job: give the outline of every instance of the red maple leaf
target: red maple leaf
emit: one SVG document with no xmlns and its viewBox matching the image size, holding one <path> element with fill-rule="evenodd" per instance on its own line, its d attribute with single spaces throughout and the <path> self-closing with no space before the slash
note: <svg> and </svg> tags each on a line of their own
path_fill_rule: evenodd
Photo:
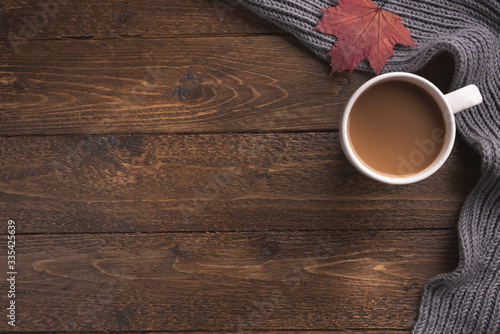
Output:
<svg viewBox="0 0 500 334">
<path fill-rule="evenodd" d="M 340 0 L 338 6 L 325 9 L 321 9 L 324 14 L 314 29 L 324 33 L 336 36 L 337 40 L 327 56 L 331 57 L 332 72 L 341 71 L 347 69 L 351 71 L 362 60 L 366 57 L 374 71 L 378 76 L 390 56 L 394 56 L 393 48 L 396 43 L 405 45 L 416 46 L 411 37 L 410 32 L 401 24 L 402 18 L 376 5 L 370 0 Z"/>
</svg>

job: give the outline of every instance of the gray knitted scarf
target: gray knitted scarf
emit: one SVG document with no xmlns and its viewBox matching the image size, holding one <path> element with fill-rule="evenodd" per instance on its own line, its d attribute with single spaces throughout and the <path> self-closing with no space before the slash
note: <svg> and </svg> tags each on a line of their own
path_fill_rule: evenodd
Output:
<svg viewBox="0 0 500 334">
<path fill-rule="evenodd" d="M 458 225 L 460 246 L 460 259 L 458 267 L 454 272 L 436 276 L 425 285 L 418 320 L 412 332 L 416 333 L 500 333 L 500 104 L 500 0 L 390 0 L 384 8 L 402 17 L 404 25 L 409 29 L 418 49 L 396 45 L 394 57 L 390 58 L 383 72 L 402 71 L 413 72 L 419 69 L 433 56 L 444 51 L 451 53 L 456 61 L 451 91 L 472 83 L 478 86 L 483 96 L 483 103 L 458 114 L 456 121 L 458 130 L 468 143 L 479 151 L 482 161 L 482 176 L 464 204 Z M 254 12 L 294 35 L 318 56 L 324 58 L 335 42 L 335 37 L 323 34 L 313 29 L 323 14 L 319 9 L 338 5 L 338 0 L 239 0 L 242 4 Z M 368 63 L 362 61 L 356 69 L 369 71 Z M 380 6 L 382 1 L 373 1 Z"/>
</svg>

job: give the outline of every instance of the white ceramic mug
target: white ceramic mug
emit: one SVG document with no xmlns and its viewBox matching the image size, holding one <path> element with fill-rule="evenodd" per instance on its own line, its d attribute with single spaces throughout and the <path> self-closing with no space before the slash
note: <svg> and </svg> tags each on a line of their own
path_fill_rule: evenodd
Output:
<svg viewBox="0 0 500 334">
<path fill-rule="evenodd" d="M 375 180 L 389 184 L 407 184 L 417 182 L 428 177 L 438 170 L 444 163 L 448 157 L 452 149 L 455 139 L 456 131 L 454 114 L 478 104 L 482 103 L 482 97 L 478 89 L 475 85 L 470 85 L 457 90 L 445 95 L 433 84 L 424 78 L 414 74 L 402 72 L 392 72 L 375 77 L 364 84 L 357 90 L 349 100 L 342 115 L 340 122 L 340 139 L 342 148 L 346 156 L 352 165 L 363 174 Z M 438 105 L 443 117 L 445 126 L 443 137 L 444 139 L 441 149 L 436 158 L 431 164 L 421 171 L 405 176 L 393 176 L 379 173 L 369 168 L 361 162 L 354 152 L 349 140 L 348 125 L 349 116 L 352 108 L 359 96 L 369 88 L 376 84 L 387 81 L 405 81 L 416 85 L 428 92 Z"/>
</svg>

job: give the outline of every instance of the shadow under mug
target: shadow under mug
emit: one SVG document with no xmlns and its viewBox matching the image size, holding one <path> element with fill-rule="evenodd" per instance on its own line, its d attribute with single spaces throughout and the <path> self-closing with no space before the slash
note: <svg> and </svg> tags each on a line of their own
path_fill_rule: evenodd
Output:
<svg viewBox="0 0 500 334">
<path fill-rule="evenodd" d="M 454 114 L 481 103 L 482 97 L 478 89 L 475 85 L 470 85 L 444 95 L 436 86 L 426 79 L 414 74 L 403 72 L 393 72 L 380 75 L 371 79 L 358 88 L 349 100 L 340 119 L 340 140 L 343 151 L 350 162 L 356 169 L 365 175 L 375 180 L 389 184 L 408 184 L 420 181 L 428 177 L 437 171 L 444 163 L 448 157 L 452 149 L 455 140 L 456 130 Z M 437 104 L 442 115 L 445 127 L 443 137 L 444 141 L 440 151 L 432 163 L 425 168 L 413 174 L 406 175 L 402 176 L 398 175 L 389 175 L 377 172 L 367 166 L 359 159 L 350 143 L 348 129 L 349 117 L 353 106 L 361 94 L 374 85 L 389 81 L 404 81 L 418 86 L 426 91 L 434 100 Z"/>
</svg>

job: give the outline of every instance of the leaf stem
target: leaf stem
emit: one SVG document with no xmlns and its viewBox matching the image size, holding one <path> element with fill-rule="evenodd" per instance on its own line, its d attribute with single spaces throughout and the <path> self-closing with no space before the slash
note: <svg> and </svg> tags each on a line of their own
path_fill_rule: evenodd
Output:
<svg viewBox="0 0 500 334">
<path fill-rule="evenodd" d="M 381 6 L 380 5 L 381 10 L 389 1 L 390 0 L 385 0 Z"/>
</svg>

